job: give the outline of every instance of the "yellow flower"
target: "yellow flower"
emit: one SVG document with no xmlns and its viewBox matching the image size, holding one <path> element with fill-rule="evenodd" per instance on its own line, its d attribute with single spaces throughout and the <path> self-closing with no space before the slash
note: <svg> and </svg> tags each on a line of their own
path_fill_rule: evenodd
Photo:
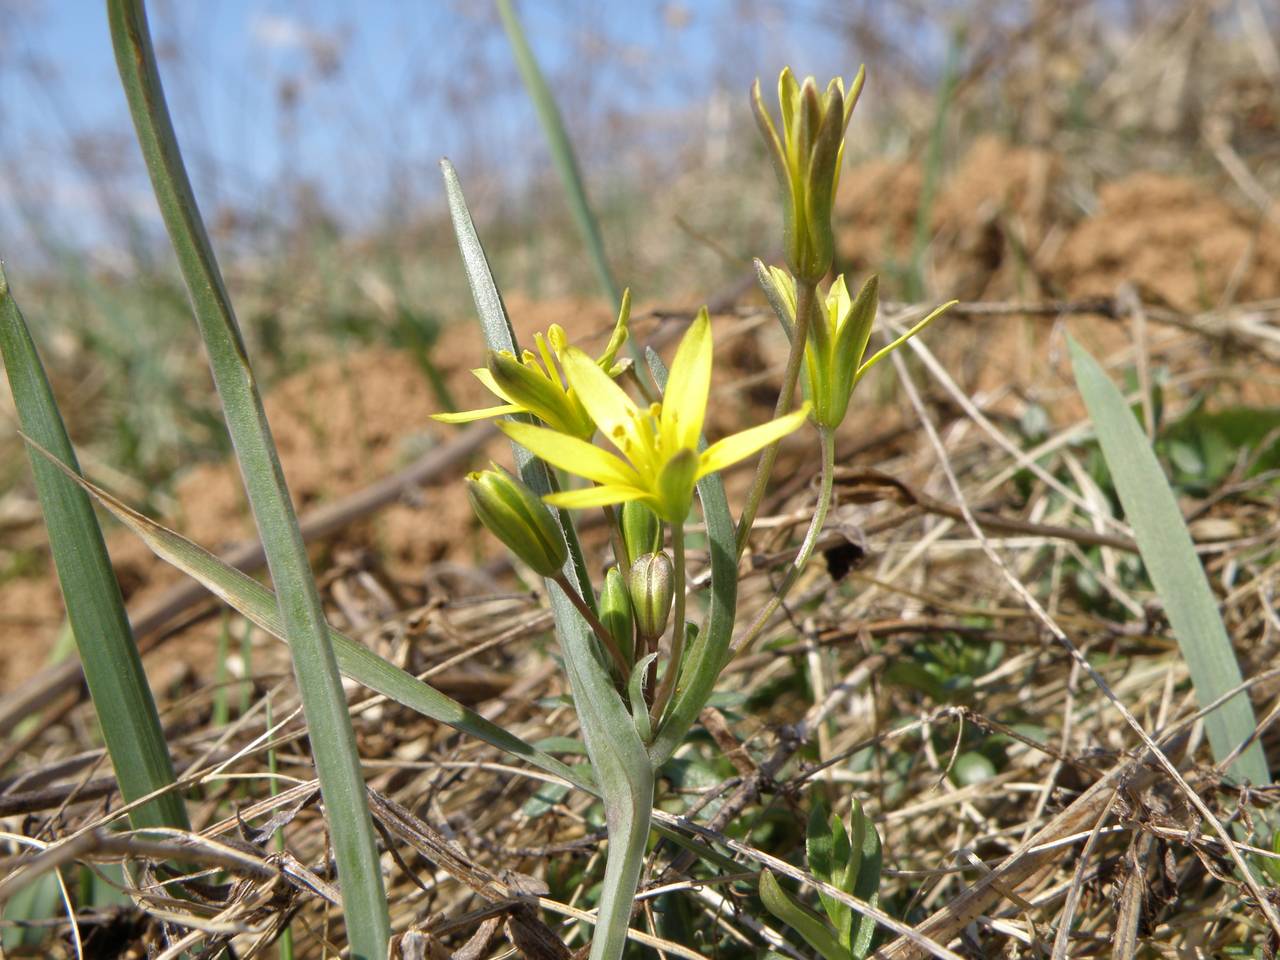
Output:
<svg viewBox="0 0 1280 960">
<path fill-rule="evenodd" d="M 816 283 L 829 271 L 835 249 L 831 224 L 834 198 L 844 150 L 844 134 L 864 83 L 865 71 L 860 68 L 846 97 L 842 78 L 834 78 L 821 95 L 813 78 L 808 76 L 801 85 L 788 67 L 780 74 L 778 92 L 781 115 L 781 137 L 763 101 L 758 79 L 752 89 L 753 109 L 784 195 L 784 223 L 786 258 L 794 274 L 809 283 Z"/>
<path fill-rule="evenodd" d="M 551 465 L 594 481 L 598 486 L 550 494 L 544 499 L 553 506 L 583 508 L 641 500 L 662 519 L 673 524 L 682 523 L 688 514 L 696 481 L 754 453 L 798 428 L 808 415 L 808 405 L 799 411 L 722 439 L 700 453 L 697 448 L 709 394 L 713 349 L 709 318 L 704 307 L 678 346 L 663 401 L 641 409 L 589 356 L 570 346 L 561 359 L 569 382 L 602 432 L 622 456 L 615 455 L 567 433 L 513 421 L 500 422 L 499 429 Z"/>
<path fill-rule="evenodd" d="M 852 393 L 863 376 L 875 365 L 926 327 L 958 301 L 951 301 L 937 308 L 895 341 L 864 360 L 878 306 L 878 280 L 874 275 L 867 280 L 856 298 L 850 297 L 843 274 L 836 278 L 811 321 L 805 354 L 805 391 L 813 406 L 813 418 L 819 426 L 830 429 L 838 427 L 846 415 Z M 771 266 L 767 268 L 757 259 L 756 266 L 758 277 L 775 311 L 794 327 L 797 307 L 796 281 L 784 270 Z"/>
<path fill-rule="evenodd" d="M 491 392 L 505 402 L 501 405 L 456 413 L 433 414 L 431 418 L 444 423 L 461 423 L 519 413 L 532 414 L 554 429 L 587 441 L 595 433 L 595 423 L 570 384 L 563 383 L 556 361 L 562 363 L 568 345 L 564 329 L 553 323 L 545 334 L 535 334 L 536 353 L 526 350 L 519 360 L 509 351 L 490 351 L 486 367 L 471 371 Z M 624 292 L 619 314 L 612 336 L 604 352 L 594 363 L 609 377 L 617 377 L 626 367 L 626 362 L 616 362 L 617 353 L 627 339 L 630 304 L 630 290 Z"/>
</svg>

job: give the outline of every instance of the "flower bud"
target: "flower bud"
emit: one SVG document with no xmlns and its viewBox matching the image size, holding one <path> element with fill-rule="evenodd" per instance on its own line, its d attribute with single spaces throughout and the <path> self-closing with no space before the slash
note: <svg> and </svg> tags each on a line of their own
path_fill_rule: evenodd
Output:
<svg viewBox="0 0 1280 960">
<path fill-rule="evenodd" d="M 659 551 L 662 544 L 662 523 L 649 507 L 642 502 L 633 500 L 623 504 L 620 513 L 620 524 L 627 557 L 618 559 L 630 566 L 641 556 Z"/>
<path fill-rule="evenodd" d="M 495 468 L 469 474 L 466 479 L 468 496 L 473 510 L 484 526 L 507 546 L 509 550 L 541 576 L 549 577 L 559 573 L 567 558 L 567 550 L 562 532 L 549 511 L 531 490 L 511 474 L 495 466 Z"/>
<path fill-rule="evenodd" d="M 788 67 L 780 75 L 778 92 L 781 115 L 780 132 L 764 104 L 758 80 L 752 89 L 752 104 L 760 130 L 766 142 L 784 198 L 785 255 L 792 272 L 805 283 L 817 283 L 830 268 L 834 253 L 832 217 L 834 199 L 844 148 L 844 133 L 862 88 L 864 73 L 860 69 L 847 95 L 841 78 L 833 79 L 822 94 L 811 76 L 799 83 Z"/>
<path fill-rule="evenodd" d="M 674 576 L 672 563 L 666 552 L 656 552 L 640 556 L 630 568 L 629 587 L 636 627 L 640 636 L 646 643 L 660 637 L 665 630 L 674 595 Z"/>
<path fill-rule="evenodd" d="M 634 625 L 630 598 L 626 582 L 619 567 L 615 565 L 608 569 L 600 599 L 600 620 L 616 642 L 625 659 L 629 662 L 634 661 Z"/>
</svg>

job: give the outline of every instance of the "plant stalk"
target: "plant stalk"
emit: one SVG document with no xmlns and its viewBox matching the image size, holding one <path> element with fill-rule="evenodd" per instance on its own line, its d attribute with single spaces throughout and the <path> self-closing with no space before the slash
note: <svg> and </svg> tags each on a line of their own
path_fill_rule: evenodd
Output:
<svg viewBox="0 0 1280 960">
<path fill-rule="evenodd" d="M 791 341 L 791 347 L 784 373 L 783 382 L 774 411 L 774 418 L 782 417 L 792 409 L 795 391 L 804 357 L 810 323 L 816 300 L 817 285 L 797 280 L 797 301 L 796 320 Z M 767 488 L 780 446 L 780 441 L 775 441 L 762 452 L 752 486 L 738 524 L 737 533 L 737 558 L 741 558 L 748 542 L 752 527 Z"/>
<path fill-rule="evenodd" d="M 551 578 L 562 590 L 590 627 L 597 638 L 606 649 L 617 667 L 624 684 L 629 677 L 630 667 L 617 643 L 596 613 L 569 581 L 563 573 L 559 572 Z"/>
<path fill-rule="evenodd" d="M 747 649 L 757 638 L 800 577 L 817 545 L 832 501 L 835 458 L 835 442 L 834 431 L 820 426 L 820 439 L 822 460 L 820 493 L 811 521 L 798 553 L 773 596 L 757 616 L 746 633 L 733 647 L 733 656 Z"/>
<path fill-rule="evenodd" d="M 683 523 L 673 523 L 672 531 L 674 598 L 672 646 L 668 665 L 664 672 L 652 706 L 651 719 L 654 730 L 659 727 L 661 718 L 674 692 L 680 669 L 686 635 L 685 618 L 686 611 L 685 540 Z"/>
</svg>

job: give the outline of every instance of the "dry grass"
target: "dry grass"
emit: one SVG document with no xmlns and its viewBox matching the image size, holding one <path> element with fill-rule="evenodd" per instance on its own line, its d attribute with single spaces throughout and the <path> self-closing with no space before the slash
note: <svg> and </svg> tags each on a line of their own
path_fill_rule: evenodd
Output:
<svg viewBox="0 0 1280 960">
<path fill-rule="evenodd" d="M 1280 403 L 1280 239 L 1275 223 L 1274 92 L 1265 37 L 1247 42 L 1248 69 L 1206 40 L 1208 4 L 1190 2 L 1136 30 L 1100 79 L 1089 122 L 1072 127 L 1057 81 L 1097 68 L 1081 39 L 1049 16 L 959 77 L 960 109 L 980 112 L 993 87 L 1032 128 L 1021 149 L 986 139 L 958 151 L 930 215 L 932 240 L 917 265 L 929 288 L 967 301 L 895 370 L 877 370 L 839 438 L 840 479 L 824 552 L 764 637 L 725 671 L 722 697 L 660 783 L 659 821 L 713 842 L 735 862 L 708 867 L 667 841 L 654 842 L 635 923 L 637 939 L 673 957 L 809 956 L 759 905 L 749 874 L 762 864 L 801 877 L 804 823 L 816 798 L 843 812 L 857 795 L 881 832 L 886 858 L 881 908 L 911 936 L 884 935 L 884 956 L 1040 957 L 1273 955 L 1280 938 L 1234 860 L 1260 854 L 1238 841 L 1238 826 L 1275 821 L 1276 789 L 1232 790 L 1211 763 L 1185 670 L 1108 487 L 1063 355 L 1065 327 L 1103 356 L 1165 443 L 1171 426 L 1200 407 L 1265 411 Z M 73 889 L 82 869 L 129 860 L 132 905 L 54 913 L 44 955 L 165 956 L 232 943 L 237 957 L 274 956 L 273 936 L 290 923 L 300 957 L 335 955 L 344 942 L 312 765 L 283 646 L 255 632 L 239 656 L 243 625 L 230 619 L 229 676 L 218 677 L 216 611 L 190 597 L 143 638 L 196 828 L 194 835 L 144 839 L 109 830 L 123 814 L 71 667 L 40 673 L 0 705 L 5 731 L 0 811 L 9 844 L 0 876 L 0 900 L 33 871 L 55 868 Z M 352 688 L 350 695 L 405 957 L 567 957 L 583 946 L 602 868 L 600 805 L 398 706 Z M 332 623 L 525 738 L 571 752 L 577 733 L 543 604 L 463 517 L 455 464 L 416 479 L 404 498 L 354 511 L 317 554 Z M 1267 754 L 1280 757 L 1273 721 L 1280 699 L 1276 469 L 1253 469 L 1274 436 L 1198 474 L 1162 444 L 1254 701 Z M 299 435 L 296 476 L 319 504 L 354 496 L 409 459 L 395 445 L 422 428 L 422 410 L 385 415 L 389 369 L 420 407 L 430 395 L 411 363 L 364 354 L 287 382 L 274 402 Z M 846 172 L 842 255 L 855 269 L 891 269 L 910 255 L 924 170 L 918 150 Z M 775 322 L 738 296 L 715 318 L 719 366 L 710 429 L 720 434 L 770 409 L 782 353 Z M 790 442 L 745 567 L 738 622 L 749 623 L 811 514 L 815 457 Z M 374 400 L 374 427 L 393 420 L 377 440 L 314 430 L 327 421 L 317 387 Z M 45 648 L 54 623 L 30 624 L 13 579 L 0 585 L 7 648 Z M 608 319 L 566 302 L 517 305 L 517 318 L 601 328 Z M 452 389 L 464 390 L 472 340 L 455 329 L 441 366 Z M 153 865 L 180 859 L 190 866 L 189 900 L 167 896 Z M 688 317 L 679 306 L 646 312 L 641 335 L 668 339 Z M 171 584 L 135 555 L 138 598 L 159 604 Z M 185 513 L 229 482 L 217 466 L 176 501 Z M 230 540 L 238 528 L 224 514 L 186 517 L 193 527 Z M 731 498 L 744 492 L 750 469 L 728 476 Z M 444 432 L 429 438 L 439 452 L 465 441 Z M 7 530 L 33 530 L 33 518 L 13 512 Z M 1061 53 L 1028 69 L 1027 50 Z M 653 267 L 683 291 L 678 266 Z M 1213 117 L 1237 123 L 1226 140 Z M 334 379 L 344 363 L 365 374 Z"/>
</svg>

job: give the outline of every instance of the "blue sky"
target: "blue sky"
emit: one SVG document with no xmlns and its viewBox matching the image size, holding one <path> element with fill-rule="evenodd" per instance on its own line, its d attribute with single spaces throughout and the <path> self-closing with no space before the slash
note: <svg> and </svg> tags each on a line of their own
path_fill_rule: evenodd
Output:
<svg viewBox="0 0 1280 960">
<path fill-rule="evenodd" d="M 231 208 L 286 221 L 300 181 L 312 185 L 327 209 L 356 227 L 438 200 L 438 157 L 450 155 L 467 179 L 501 173 L 517 182 L 548 160 L 490 0 L 375 0 L 357 5 L 337 0 L 153 0 L 149 10 L 171 108 L 206 219 Z M 747 122 L 745 91 L 756 74 L 771 77 L 789 61 L 821 76 L 853 71 L 845 4 L 810 0 L 647 0 L 525 0 L 517 5 L 591 175 L 639 151 L 690 141 L 690 108 L 721 90 L 736 122 Z M 101 0 L 0 0 L 0 114 L 0 256 L 17 260 L 32 230 L 45 231 L 53 244 L 74 247 L 101 245 L 131 216 L 146 224 L 155 217 L 117 80 Z M 855 4 L 874 11 L 880 0 Z"/>
</svg>

